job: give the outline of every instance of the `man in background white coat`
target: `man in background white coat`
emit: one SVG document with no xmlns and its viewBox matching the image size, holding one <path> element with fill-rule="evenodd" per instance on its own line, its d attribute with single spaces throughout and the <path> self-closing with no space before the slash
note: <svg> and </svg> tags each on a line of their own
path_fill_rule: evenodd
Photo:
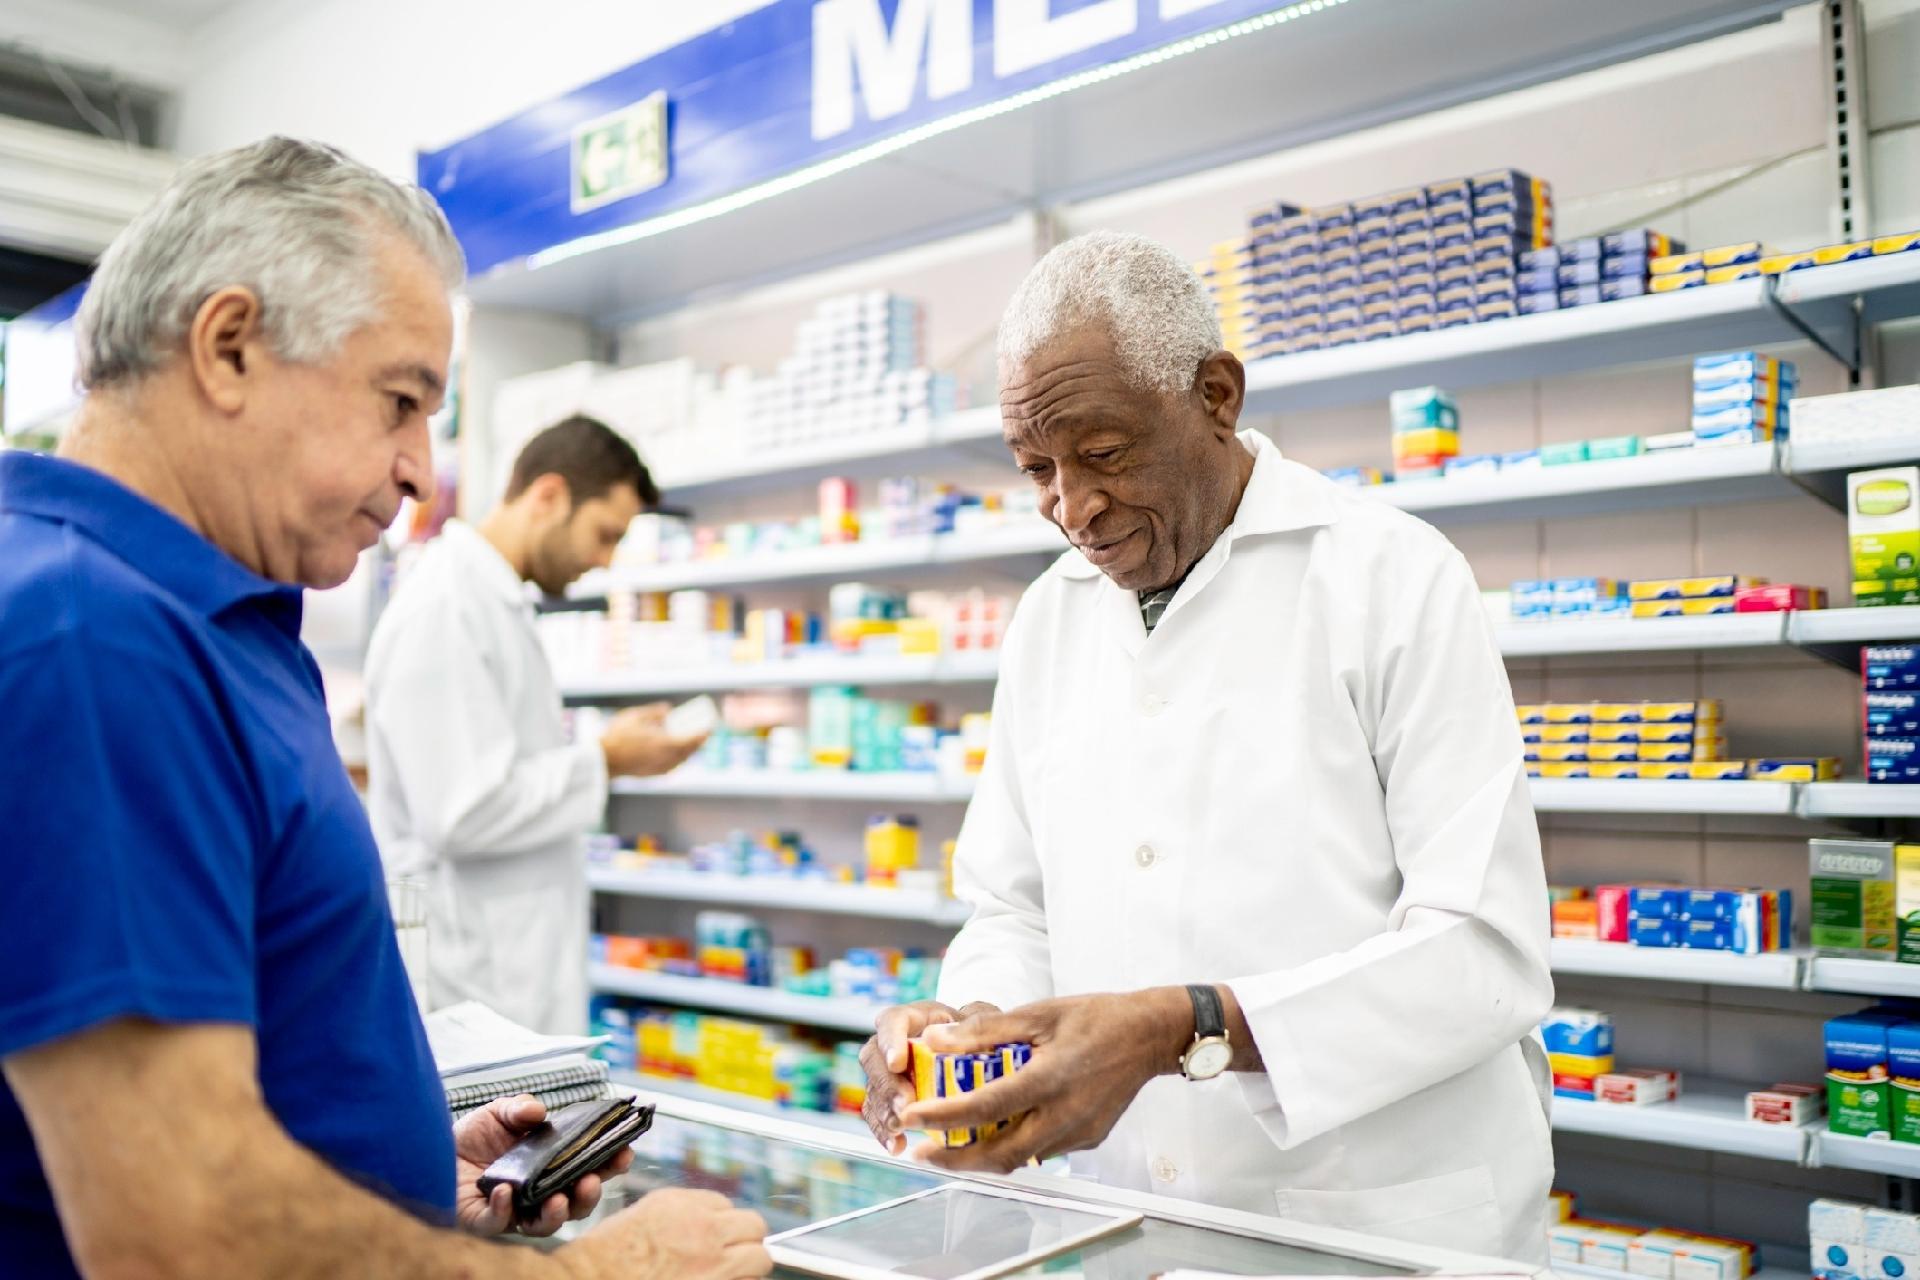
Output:
<svg viewBox="0 0 1920 1280">
<path fill-rule="evenodd" d="M 1544 872 L 1509 686 L 1469 566 L 1430 526 L 1288 461 L 1259 433 L 1236 433 L 1247 381 L 1198 278 L 1161 245 L 1101 232 L 1056 247 L 1017 290 L 998 331 L 1004 438 L 1073 548 L 1027 591 L 1005 640 L 987 766 L 959 839 L 955 883 L 975 912 L 948 951 L 939 1001 L 887 1011 L 867 1049 L 870 1127 L 896 1153 L 910 1134 L 1024 1117 L 973 1147 L 916 1151 L 944 1168 L 1003 1170 L 1062 1152 L 1105 1183 L 1480 1254 L 1542 1263 L 1552 1163 L 1545 1056 L 1531 1033 L 1551 1002 Z M 924 1032 L 930 1048 L 961 1052 L 1026 1041 L 1035 1051 L 1024 1071 L 958 1099 L 912 1103 L 906 1040 Z"/>
<path fill-rule="evenodd" d="M 369 801 L 372 823 L 390 873 L 425 879 L 428 903 L 426 996 L 430 1009 L 472 998 L 529 1027 L 550 1033 L 578 1032 L 585 1024 L 589 896 L 583 868 L 582 838 L 603 817 L 610 775 L 656 775 L 682 764 L 704 740 L 669 735 L 663 705 L 629 708 L 614 716 L 600 740 L 568 744 L 558 689 L 539 637 L 526 582 L 557 596 L 590 568 L 607 566 L 634 516 L 658 503 L 658 492 L 634 448 L 602 422 L 575 416 L 534 436 L 517 458 L 503 503 L 477 527 L 452 519 L 413 567 L 375 629 L 367 666 Z"/>
</svg>

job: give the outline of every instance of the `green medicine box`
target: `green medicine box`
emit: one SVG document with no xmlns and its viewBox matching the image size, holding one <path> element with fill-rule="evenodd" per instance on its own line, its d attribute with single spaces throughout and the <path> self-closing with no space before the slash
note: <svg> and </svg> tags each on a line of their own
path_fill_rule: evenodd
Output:
<svg viewBox="0 0 1920 1280">
<path fill-rule="evenodd" d="M 1920 523 L 1920 467 L 1906 466 L 1851 473 L 1847 481 L 1849 534 L 1856 601 L 1863 607 L 1907 602 L 1920 581 Z"/>
<path fill-rule="evenodd" d="M 1810 841 L 1810 942 L 1819 953 L 1859 958 L 1893 960 L 1898 946 L 1895 848 L 1890 842 L 1817 839 Z"/>
</svg>

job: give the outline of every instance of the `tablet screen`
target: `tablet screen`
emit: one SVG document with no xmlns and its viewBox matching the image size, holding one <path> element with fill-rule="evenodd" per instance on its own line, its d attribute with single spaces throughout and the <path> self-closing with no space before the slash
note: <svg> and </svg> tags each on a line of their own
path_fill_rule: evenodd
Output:
<svg viewBox="0 0 1920 1280">
<path fill-rule="evenodd" d="M 903 1277 L 913 1280 L 957 1280 L 1001 1274 L 1138 1224 L 1139 1215 L 969 1185 L 950 1184 L 876 1208 L 783 1234 L 770 1241 L 777 1261 L 793 1268 L 856 1280 Z"/>
</svg>

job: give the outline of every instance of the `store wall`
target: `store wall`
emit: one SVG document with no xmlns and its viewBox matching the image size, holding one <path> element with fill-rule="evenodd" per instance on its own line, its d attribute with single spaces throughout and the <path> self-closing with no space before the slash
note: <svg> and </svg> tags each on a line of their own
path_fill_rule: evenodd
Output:
<svg viewBox="0 0 1920 1280">
<path fill-rule="evenodd" d="M 188 157 L 278 132 L 325 140 L 396 176 L 413 177 L 415 152 L 448 143 L 764 6 L 769 0 L 552 0 L 536 5 L 489 0 L 254 0 L 196 34 L 171 129 L 172 146 Z"/>
</svg>

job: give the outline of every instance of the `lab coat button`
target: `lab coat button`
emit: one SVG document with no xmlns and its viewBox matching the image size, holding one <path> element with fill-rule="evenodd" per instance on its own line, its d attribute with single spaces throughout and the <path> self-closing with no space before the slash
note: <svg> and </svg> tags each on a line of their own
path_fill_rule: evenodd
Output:
<svg viewBox="0 0 1920 1280">
<path fill-rule="evenodd" d="M 1142 708 L 1145 714 L 1149 716 L 1157 716 L 1164 710 L 1166 703 L 1165 699 L 1156 694 L 1149 694 L 1143 699 Z"/>
<path fill-rule="evenodd" d="M 1171 1183 L 1177 1180 L 1180 1173 L 1171 1160 L 1163 1156 L 1154 1161 L 1152 1172 L 1155 1179 L 1163 1183 Z"/>
<path fill-rule="evenodd" d="M 1143 844 L 1135 850 L 1135 859 L 1139 867 L 1143 869 L 1152 867 L 1158 858 L 1156 852 L 1151 845 Z"/>
</svg>

